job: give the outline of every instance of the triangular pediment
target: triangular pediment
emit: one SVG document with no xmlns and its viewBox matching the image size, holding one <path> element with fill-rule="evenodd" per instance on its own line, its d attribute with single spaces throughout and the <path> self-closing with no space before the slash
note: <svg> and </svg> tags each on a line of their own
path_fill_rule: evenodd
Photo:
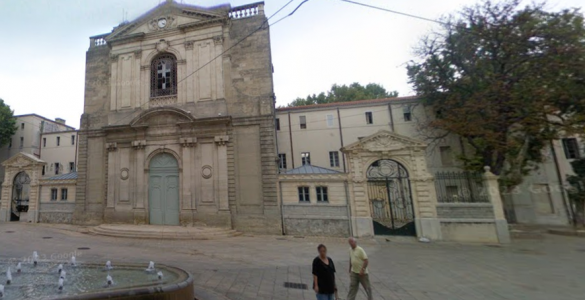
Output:
<svg viewBox="0 0 585 300">
<path fill-rule="evenodd" d="M 26 167 L 31 165 L 44 164 L 46 163 L 42 160 L 31 154 L 26 153 L 22 152 L 19 152 L 10 158 L 2 162 L 2 166 L 7 167 L 17 167 L 21 168 Z"/>
<path fill-rule="evenodd" d="M 373 152 L 380 151 L 393 151 L 402 149 L 415 147 L 416 148 L 425 148 L 427 144 L 419 140 L 384 130 L 381 130 L 376 133 L 361 139 L 343 148 L 342 151 L 346 152 L 358 150 L 364 150 Z"/>
<path fill-rule="evenodd" d="M 116 27 L 106 39 L 109 42 L 121 40 L 134 37 L 140 37 L 152 33 L 157 33 L 198 24 L 203 24 L 215 21 L 220 21 L 227 18 L 230 7 L 227 5 L 212 7 L 205 7 L 182 4 L 171 1 L 166 1 L 132 21 L 123 23 Z"/>
</svg>

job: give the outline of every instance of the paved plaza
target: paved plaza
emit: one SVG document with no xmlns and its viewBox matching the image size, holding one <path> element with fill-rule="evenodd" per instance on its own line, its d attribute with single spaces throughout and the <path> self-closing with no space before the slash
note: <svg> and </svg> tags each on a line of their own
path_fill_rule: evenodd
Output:
<svg viewBox="0 0 585 300">
<path fill-rule="evenodd" d="M 345 299 L 349 283 L 347 245 L 345 239 L 245 235 L 213 240 L 157 240 L 122 238 L 88 235 L 85 228 L 70 226 L 57 226 L 8 223 L 0 223 L 0 259 L 19 259 L 37 250 L 42 258 L 67 260 L 73 252 L 79 262 L 111 260 L 113 264 L 127 262 L 147 264 L 149 260 L 181 267 L 194 274 L 197 298 L 201 300 L 232 299 L 316 299 L 311 287 L 312 279 L 310 265 L 317 253 L 316 248 L 319 243 L 326 244 L 338 270 L 338 282 L 341 299 Z M 370 275 L 376 299 L 425 300 L 528 299 L 558 300 L 583 299 L 585 290 L 582 280 L 585 273 L 585 238 L 548 235 L 541 239 L 520 239 L 507 246 L 487 245 L 464 245 L 452 243 L 420 243 L 408 238 L 378 238 L 359 241 L 370 256 Z M 284 282 L 303 283 L 308 285 L 308 290 L 285 288 Z M 367 299 L 361 290 L 358 299 Z"/>
</svg>

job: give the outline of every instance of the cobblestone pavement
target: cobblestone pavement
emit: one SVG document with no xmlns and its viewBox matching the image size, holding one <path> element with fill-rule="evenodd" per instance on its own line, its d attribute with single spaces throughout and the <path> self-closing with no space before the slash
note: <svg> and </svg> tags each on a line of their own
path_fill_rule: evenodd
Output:
<svg viewBox="0 0 585 300">
<path fill-rule="evenodd" d="M 67 259 L 74 251 L 79 262 L 111 260 L 113 264 L 125 262 L 146 263 L 151 260 L 184 268 L 194 275 L 197 295 L 201 300 L 316 299 L 311 287 L 310 263 L 316 255 L 316 246 L 320 243 L 326 244 L 338 270 L 338 282 L 341 299 L 345 299 L 349 282 L 347 258 L 347 245 L 344 239 L 330 238 L 301 238 L 274 236 L 243 236 L 219 240 L 197 241 L 181 241 L 130 239 L 95 236 L 64 229 L 76 229 L 74 227 L 5 223 L 0 223 L 0 259 L 19 259 L 36 251 L 44 258 Z M 360 240 L 361 244 L 371 257 L 370 277 L 374 290 L 374 299 L 427 300 L 528 299 L 558 300 L 585 299 L 585 286 L 582 282 L 585 272 L 585 239 L 581 238 L 547 235 L 543 240 L 517 240 L 507 246 L 483 245 L 465 245 L 450 243 L 418 243 L 413 239 L 397 238 Z M 306 283 L 310 290 L 283 288 L 283 282 Z M 359 294 L 357 299 L 366 299 L 364 294 Z M 77 250 L 87 246 L 90 250 Z"/>
</svg>

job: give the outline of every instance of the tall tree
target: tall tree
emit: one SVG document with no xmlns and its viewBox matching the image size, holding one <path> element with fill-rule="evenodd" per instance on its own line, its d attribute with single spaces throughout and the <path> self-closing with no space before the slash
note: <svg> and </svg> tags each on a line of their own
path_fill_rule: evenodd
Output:
<svg viewBox="0 0 585 300">
<path fill-rule="evenodd" d="M 7 144 L 17 129 L 16 124 L 16 120 L 14 117 L 13 111 L 11 110 L 9 105 L 5 104 L 3 99 L 0 98 L 0 147 L 1 147 Z"/>
<path fill-rule="evenodd" d="M 461 158 L 469 170 L 480 170 L 484 166 L 490 166 L 492 171 L 500 176 L 502 185 L 511 188 L 520 183 L 525 175 L 543 160 L 542 150 L 549 140 L 557 138 L 561 135 L 582 132 L 585 118 L 585 31 L 582 14 L 576 9 L 555 12 L 545 11 L 543 3 L 520 8 L 520 0 L 508 0 L 497 3 L 486 1 L 474 6 L 464 8 L 459 14 L 445 18 L 440 30 L 422 39 L 420 46 L 416 48 L 418 59 L 408 64 L 407 68 L 410 81 L 419 95 L 423 96 L 424 102 L 435 115 L 427 125 L 431 137 L 438 138 L 451 133 L 457 134 L 474 149 L 474 153 Z"/>
<path fill-rule="evenodd" d="M 340 85 L 334 84 L 328 92 L 322 92 L 318 94 L 309 95 L 305 98 L 298 98 L 287 105 L 290 107 L 339 102 L 346 102 L 360 100 L 365 100 L 383 98 L 398 97 L 398 91 L 388 91 L 382 86 L 378 84 L 372 83 L 363 86 L 356 82 L 348 86 L 346 85 Z"/>
</svg>

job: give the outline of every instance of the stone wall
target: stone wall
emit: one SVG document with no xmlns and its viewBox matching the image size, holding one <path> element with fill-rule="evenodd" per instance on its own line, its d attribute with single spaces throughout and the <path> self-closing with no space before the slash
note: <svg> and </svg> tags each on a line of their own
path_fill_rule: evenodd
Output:
<svg viewBox="0 0 585 300">
<path fill-rule="evenodd" d="M 437 214 L 438 218 L 445 219 L 494 219 L 493 206 L 489 203 L 439 203 L 437 206 Z"/>
<path fill-rule="evenodd" d="M 285 231 L 285 235 L 321 236 L 333 236 L 346 237 L 350 235 L 348 210 L 346 205 L 339 205 L 331 206 L 327 204 L 314 205 L 308 204 L 288 204 L 283 206 L 283 212 Z"/>
</svg>

